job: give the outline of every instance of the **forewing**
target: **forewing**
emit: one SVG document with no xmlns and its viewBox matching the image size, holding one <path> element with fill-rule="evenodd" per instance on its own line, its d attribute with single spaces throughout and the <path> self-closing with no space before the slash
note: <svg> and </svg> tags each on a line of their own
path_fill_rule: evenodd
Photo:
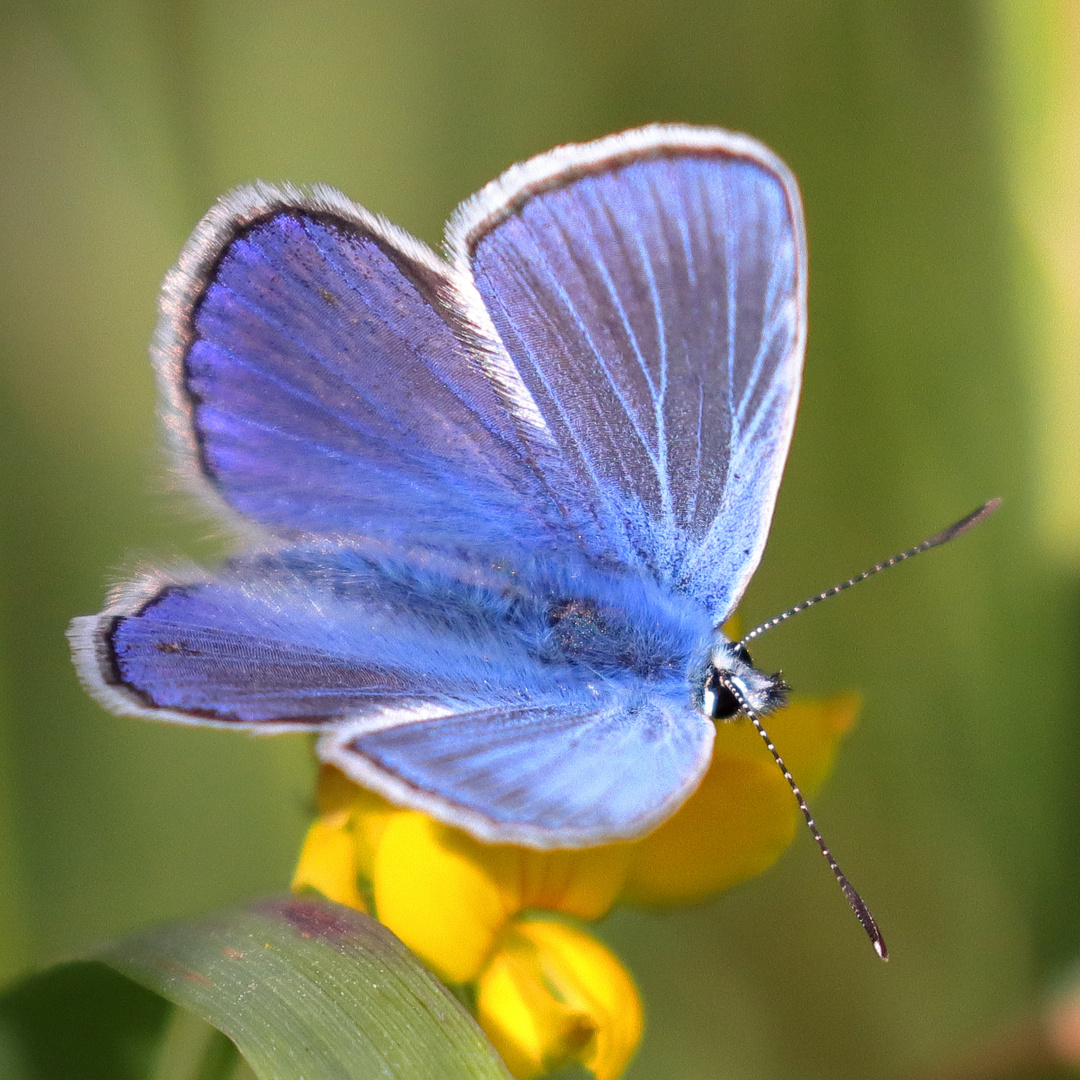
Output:
<svg viewBox="0 0 1080 1080">
<path fill-rule="evenodd" d="M 749 138 L 709 129 L 655 126 L 586 145 L 566 147 L 514 168 L 460 209 L 449 235 L 461 274 L 469 273 L 572 481 L 554 477 L 551 486 L 562 503 L 595 524 L 582 534 L 596 553 L 648 568 L 655 576 L 707 604 L 719 621 L 733 609 L 761 556 L 794 423 L 805 338 L 806 263 L 801 204 L 793 176 L 773 154 Z"/>
<path fill-rule="evenodd" d="M 515 708 L 506 706 L 368 731 L 343 727 L 326 734 L 319 744 L 320 756 L 338 766 L 355 780 L 400 803 L 413 806 L 490 842 L 516 843 L 541 848 L 590 846 L 642 835 L 670 815 L 696 787 L 710 759 L 716 727 L 702 715 L 674 699 L 613 690 Z"/>
<path fill-rule="evenodd" d="M 217 205 L 198 227 L 165 285 L 154 355 L 170 406 L 168 421 L 199 487 L 233 512 L 278 534 L 364 535 L 447 543 L 543 545 L 549 541 L 550 500 L 527 459 L 511 415 L 485 368 L 485 343 L 457 304 L 445 264 L 418 242 L 327 188 L 310 194 L 262 185 L 237 191 Z"/>
</svg>

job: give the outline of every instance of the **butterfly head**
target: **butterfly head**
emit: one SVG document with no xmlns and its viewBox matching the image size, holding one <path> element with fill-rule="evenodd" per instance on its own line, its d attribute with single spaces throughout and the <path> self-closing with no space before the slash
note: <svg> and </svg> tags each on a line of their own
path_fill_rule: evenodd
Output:
<svg viewBox="0 0 1080 1080">
<path fill-rule="evenodd" d="M 721 640 L 713 649 L 700 684 L 699 710 L 709 717 L 718 720 L 729 720 L 743 710 L 740 697 L 760 716 L 770 713 L 785 705 L 788 689 L 780 674 L 768 674 L 755 667 L 749 653 L 741 643 Z"/>
</svg>

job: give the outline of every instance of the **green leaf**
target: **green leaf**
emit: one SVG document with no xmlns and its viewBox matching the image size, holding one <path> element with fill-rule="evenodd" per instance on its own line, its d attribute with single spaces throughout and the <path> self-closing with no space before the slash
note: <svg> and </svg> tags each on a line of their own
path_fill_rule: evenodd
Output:
<svg viewBox="0 0 1080 1080">
<path fill-rule="evenodd" d="M 447 989 L 390 932 L 369 917 L 329 902 L 306 897 L 285 897 L 268 900 L 200 921 L 170 924 L 142 933 L 99 952 L 100 958 L 126 976 L 209 1022 L 233 1041 L 260 1080 L 346 1080 L 382 1076 L 412 1080 L 506 1080 L 508 1073 L 476 1024 Z"/>
<path fill-rule="evenodd" d="M 13 1080 L 47 1080 L 77 1076 L 85 1080 L 319 1080 L 384 1077 L 397 1080 L 508 1080 L 508 1073 L 475 1022 L 455 998 L 390 932 L 369 917 L 323 900 L 282 896 L 201 920 L 163 925 L 96 951 L 93 960 L 60 965 L 24 981 L 0 999 L 0 1075 Z"/>
</svg>

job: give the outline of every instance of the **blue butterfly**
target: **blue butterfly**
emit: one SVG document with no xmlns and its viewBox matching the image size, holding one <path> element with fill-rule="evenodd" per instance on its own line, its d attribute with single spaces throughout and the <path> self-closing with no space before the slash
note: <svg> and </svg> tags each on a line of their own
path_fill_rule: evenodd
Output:
<svg viewBox="0 0 1080 1080">
<path fill-rule="evenodd" d="M 709 764 L 717 719 L 747 714 L 784 768 L 760 721 L 785 701 L 786 685 L 753 666 L 744 643 L 789 612 L 735 643 L 721 633 L 762 556 L 795 420 L 806 333 L 806 246 L 798 186 L 786 166 L 758 141 L 719 129 L 656 125 L 552 151 L 512 168 L 458 208 L 447 229 L 448 260 L 332 189 L 250 185 L 222 199 L 199 224 L 164 285 L 153 356 L 164 400 L 164 417 L 183 476 L 237 534 L 239 551 L 215 572 L 150 573 L 119 589 L 101 615 L 74 619 L 69 636 L 87 688 L 113 712 L 260 732 L 319 731 L 318 755 L 364 786 L 487 840 L 547 848 L 582 847 L 641 836 L 670 816 L 695 788 Z M 814 835 L 881 956 L 886 954 L 874 921 L 825 848 L 794 781 L 784 770 Z M 935 546 L 985 516 L 986 508 L 921 546 Z"/>
<path fill-rule="evenodd" d="M 184 474 L 240 536 L 243 548 L 215 574 L 149 574 L 120 590 L 103 614 L 73 621 L 75 657 L 88 688 L 111 710 L 169 721 L 266 731 L 321 731 L 318 754 L 361 784 L 489 840 L 543 847 L 587 846 L 644 834 L 671 814 L 697 785 L 711 758 L 719 672 L 745 669 L 753 708 L 764 713 L 783 702 L 783 684 L 750 668 L 720 632 L 760 560 L 795 420 L 806 329 L 806 258 L 797 182 L 776 155 L 744 135 L 682 126 L 653 126 L 545 154 L 510 169 L 457 210 L 448 228 L 448 263 L 412 237 L 328 188 L 244 187 L 221 200 L 198 226 L 165 284 L 153 352 L 170 433 Z"/>
</svg>

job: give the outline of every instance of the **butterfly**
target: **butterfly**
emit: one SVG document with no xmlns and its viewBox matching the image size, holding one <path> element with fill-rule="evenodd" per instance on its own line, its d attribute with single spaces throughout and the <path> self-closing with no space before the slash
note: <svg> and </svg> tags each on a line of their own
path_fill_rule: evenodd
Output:
<svg viewBox="0 0 1080 1080">
<path fill-rule="evenodd" d="M 149 572 L 115 591 L 103 613 L 74 620 L 69 634 L 80 676 L 95 698 L 117 713 L 260 732 L 318 731 L 317 755 L 365 787 L 487 840 L 544 848 L 584 847 L 641 836 L 670 816 L 695 788 L 709 765 L 717 720 L 747 714 L 784 768 L 760 721 L 786 700 L 783 679 L 754 667 L 744 643 L 788 613 L 734 643 L 722 631 L 761 559 L 796 418 L 806 333 L 807 259 L 800 191 L 781 159 L 753 138 L 717 129 L 657 124 L 546 153 L 513 167 L 460 206 L 447 226 L 447 258 L 328 187 L 246 186 L 223 198 L 198 225 L 165 283 L 152 351 L 179 473 L 237 536 L 237 552 L 214 572 Z M 784 769 L 810 827 L 864 926 L 885 953 L 874 921 L 827 851 L 795 783 Z M 986 514 L 986 508 L 919 547 L 936 546 Z"/>
</svg>

